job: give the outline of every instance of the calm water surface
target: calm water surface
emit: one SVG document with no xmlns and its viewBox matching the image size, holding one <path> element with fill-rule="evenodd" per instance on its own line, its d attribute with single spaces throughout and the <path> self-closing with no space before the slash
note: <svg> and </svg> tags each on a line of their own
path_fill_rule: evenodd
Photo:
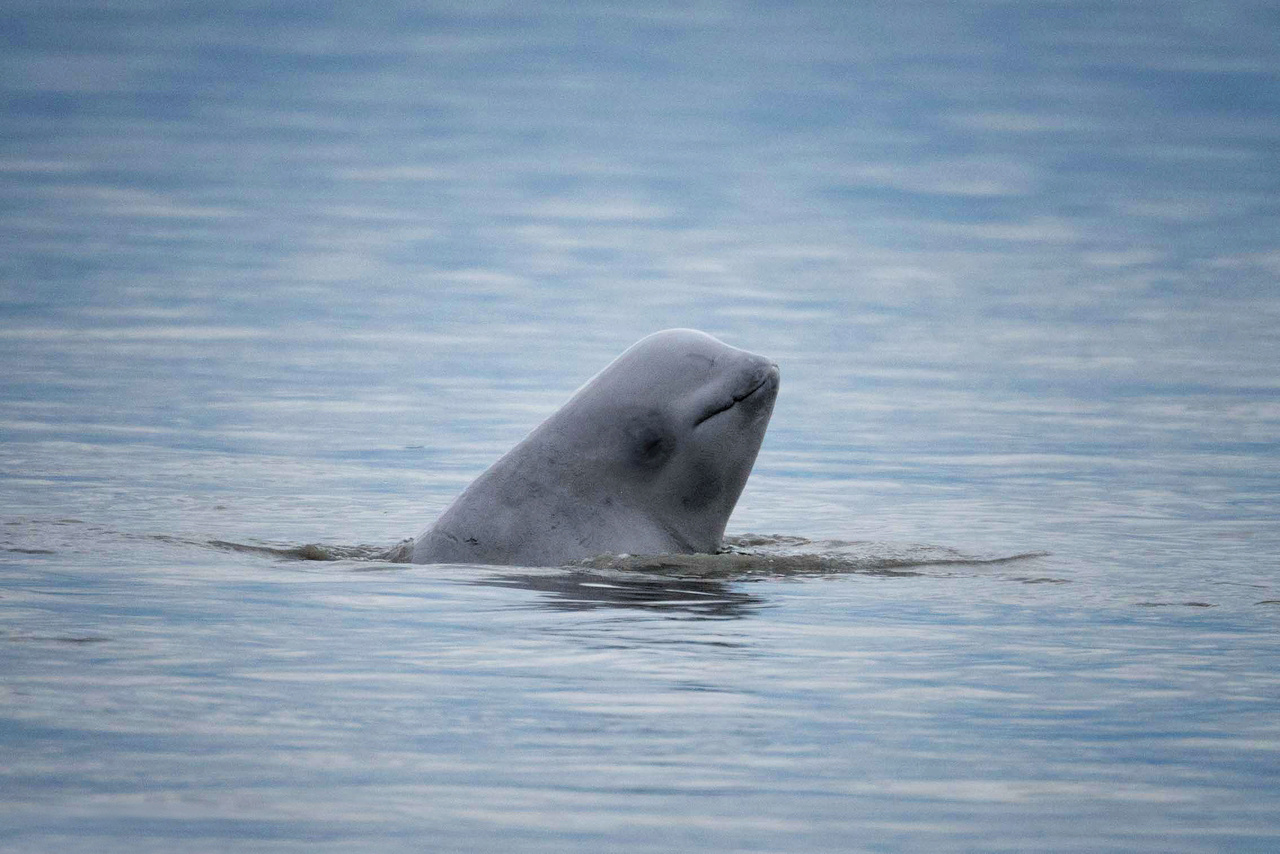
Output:
<svg viewBox="0 0 1280 854">
<path fill-rule="evenodd" d="M 1280 172 L 1280 16 L 1266 3 L 901 3 L 885 9 L 846 4 L 166 4 L 10 2 L 0 62 L 0 843 L 4 851 L 1275 851 L 1280 841 Z M 634 339 L 668 326 L 695 326 L 779 361 L 784 378 L 771 429 L 729 531 L 800 538 L 785 558 L 550 570 L 399 566 L 368 555 L 421 531 L 462 487 Z M 305 562 L 276 551 L 321 542 L 343 560 Z"/>
</svg>

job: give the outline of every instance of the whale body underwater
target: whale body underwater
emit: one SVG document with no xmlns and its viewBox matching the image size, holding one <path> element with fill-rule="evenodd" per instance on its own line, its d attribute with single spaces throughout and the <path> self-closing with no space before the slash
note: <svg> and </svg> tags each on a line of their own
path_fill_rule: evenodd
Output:
<svg viewBox="0 0 1280 854">
<path fill-rule="evenodd" d="M 637 342 L 580 388 L 569 401 L 471 483 L 426 531 L 411 542 L 411 562 L 557 566 L 607 553 L 642 555 L 715 552 L 760 449 L 779 389 L 780 371 L 774 361 L 730 346 L 696 330 L 678 329 L 654 333 Z"/>
</svg>

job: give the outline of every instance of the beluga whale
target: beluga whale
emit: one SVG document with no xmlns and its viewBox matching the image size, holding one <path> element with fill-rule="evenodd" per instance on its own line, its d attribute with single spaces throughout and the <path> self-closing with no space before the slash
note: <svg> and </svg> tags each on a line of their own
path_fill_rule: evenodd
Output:
<svg viewBox="0 0 1280 854">
<path fill-rule="evenodd" d="M 730 346 L 705 333 L 685 328 L 653 333 L 633 345 L 581 387 L 571 399 L 471 483 L 428 529 L 411 542 L 411 562 L 556 566 L 605 554 L 659 555 L 715 552 L 761 447 L 779 387 L 780 371 L 774 361 Z"/>
</svg>

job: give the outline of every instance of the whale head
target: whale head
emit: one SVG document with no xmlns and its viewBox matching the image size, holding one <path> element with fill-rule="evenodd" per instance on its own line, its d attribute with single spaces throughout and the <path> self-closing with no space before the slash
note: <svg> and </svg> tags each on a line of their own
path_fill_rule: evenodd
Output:
<svg viewBox="0 0 1280 854">
<path fill-rule="evenodd" d="M 717 550 L 726 525 L 747 480 L 763 440 L 779 386 L 779 368 L 770 360 L 729 346 L 702 332 L 679 329 L 656 333 L 639 341 L 590 381 L 548 423 L 549 430 L 580 455 L 578 476 L 586 479 L 582 490 L 622 503 L 660 523 L 685 553 Z"/>
<path fill-rule="evenodd" d="M 711 552 L 719 548 L 726 525 L 747 480 L 763 440 L 779 386 L 779 368 L 771 360 L 730 346 L 696 330 L 678 329 L 655 333 L 636 343 L 586 383 L 561 408 L 475 481 L 414 545 L 414 562 L 464 562 L 554 565 L 603 553 L 641 554 Z"/>
</svg>

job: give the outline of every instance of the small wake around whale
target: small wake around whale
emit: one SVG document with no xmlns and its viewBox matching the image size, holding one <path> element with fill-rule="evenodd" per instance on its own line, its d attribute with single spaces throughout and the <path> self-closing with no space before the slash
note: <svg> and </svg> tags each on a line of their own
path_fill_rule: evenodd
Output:
<svg viewBox="0 0 1280 854">
<path fill-rule="evenodd" d="M 994 574 L 1006 581 L 1029 584 L 1062 583 L 1066 580 L 1047 576 L 1033 568 L 1048 553 L 969 554 L 941 546 L 863 541 L 812 540 L 797 536 L 748 534 L 728 537 L 716 553 L 639 555 L 604 554 L 554 567 L 467 563 L 411 564 L 412 539 L 391 548 L 316 544 L 285 546 L 210 541 L 205 546 L 294 564 L 326 560 L 334 572 L 371 573 L 445 573 L 453 580 L 482 586 L 520 589 L 538 592 L 537 607 L 576 611 L 603 608 L 640 609 L 702 619 L 738 619 L 767 605 L 749 582 L 783 579 L 874 577 L 885 580 L 923 581 Z"/>
<path fill-rule="evenodd" d="M 1046 552 L 1021 552 L 1009 554 L 969 554 L 948 547 L 923 544 L 833 540 L 812 540 L 799 536 L 746 534 L 726 537 L 720 551 L 708 554 L 667 554 L 649 555 L 605 554 L 564 564 L 561 569 L 599 571 L 628 576 L 650 575 L 728 580 L 737 578 L 853 574 L 904 577 L 944 573 L 965 568 L 1028 562 L 1046 556 Z M 398 565 L 409 563 L 412 539 L 388 549 L 382 546 L 317 544 L 289 545 L 247 544 L 216 540 L 204 544 L 211 548 L 288 561 L 354 562 L 359 570 L 407 568 Z"/>
</svg>

